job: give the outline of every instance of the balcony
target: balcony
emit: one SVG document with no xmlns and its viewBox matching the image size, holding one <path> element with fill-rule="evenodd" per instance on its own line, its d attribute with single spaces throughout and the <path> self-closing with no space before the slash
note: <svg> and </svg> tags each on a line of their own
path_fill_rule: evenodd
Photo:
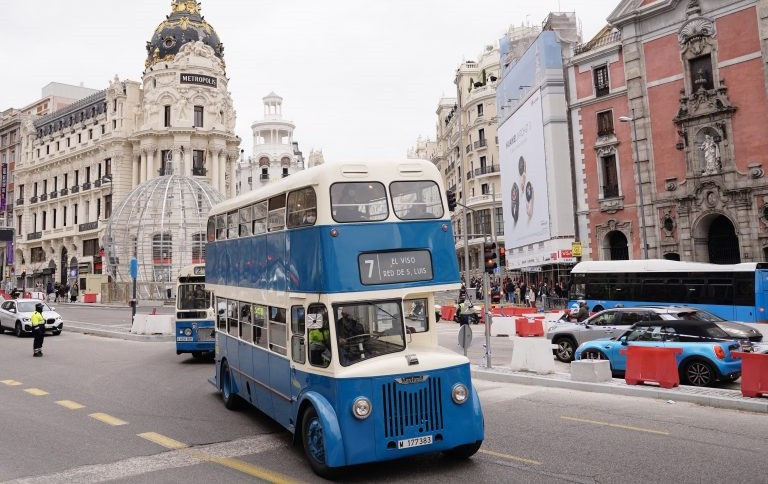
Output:
<svg viewBox="0 0 768 484">
<path fill-rule="evenodd" d="M 81 232 L 97 229 L 98 227 L 98 221 L 92 221 L 94 222 L 89 222 L 81 224 L 78 225 L 78 231 Z"/>
<path fill-rule="evenodd" d="M 260 174 L 260 180 L 269 180 L 269 175 L 267 174 Z"/>
<path fill-rule="evenodd" d="M 54 199 L 58 197 L 58 191 L 54 191 L 56 190 L 53 191 L 49 193 L 49 197 L 50 199 Z"/>
<path fill-rule="evenodd" d="M 70 192 L 73 194 L 78 193 L 80 189 L 79 185 L 75 185 L 70 188 Z"/>
<path fill-rule="evenodd" d="M 479 140 L 474 142 L 473 144 L 475 149 L 486 148 L 487 146 L 487 140 L 485 139 L 481 139 Z"/>
<path fill-rule="evenodd" d="M 69 192 L 70 191 L 66 188 L 64 188 L 60 190 L 60 195 L 63 196 L 67 195 Z"/>
<path fill-rule="evenodd" d="M 28 233 L 27 236 L 27 240 L 34 240 L 41 239 L 42 237 L 42 231 L 37 231 L 39 232 Z"/>
<path fill-rule="evenodd" d="M 18 206 L 23 205 L 24 201 L 24 199 L 22 198 L 20 198 L 16 200 L 16 205 Z"/>
<path fill-rule="evenodd" d="M 44 193 L 39 196 L 40 201 L 46 201 L 48 199 L 48 195 L 46 193 Z"/>
<path fill-rule="evenodd" d="M 101 185 L 102 184 L 101 179 L 98 179 L 93 182 L 93 186 L 96 188 L 99 188 Z"/>
<path fill-rule="evenodd" d="M 82 190 L 86 190 L 91 188 L 91 183 L 88 181 L 82 184 Z"/>
<path fill-rule="evenodd" d="M 485 175 L 490 174 L 497 173 L 500 171 L 500 167 L 497 165 L 491 165 L 489 166 L 485 166 L 475 169 L 474 173 L 476 177 L 477 176 Z"/>
<path fill-rule="evenodd" d="M 618 185 L 611 185 L 607 186 L 602 186 L 603 194 L 603 198 L 615 198 L 619 196 L 619 190 Z"/>
<path fill-rule="evenodd" d="M 468 144 L 465 149 L 466 153 L 470 153 L 472 150 L 472 145 L 470 144 Z"/>
<path fill-rule="evenodd" d="M 30 203 L 37 203 L 38 201 L 38 197 L 36 196 L 34 196 L 30 198 Z"/>
</svg>

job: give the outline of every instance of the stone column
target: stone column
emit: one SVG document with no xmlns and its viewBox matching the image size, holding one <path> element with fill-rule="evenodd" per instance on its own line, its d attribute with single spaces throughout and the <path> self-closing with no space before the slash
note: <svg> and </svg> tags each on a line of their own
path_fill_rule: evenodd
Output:
<svg viewBox="0 0 768 484">
<path fill-rule="evenodd" d="M 140 176 L 139 185 L 147 180 L 147 151 L 142 149 L 140 164 Z"/>
<path fill-rule="evenodd" d="M 184 168 L 183 175 L 188 177 L 192 177 L 192 151 L 191 146 L 184 152 Z"/>
<path fill-rule="evenodd" d="M 225 151 L 220 154 L 220 162 L 218 167 L 219 171 L 219 184 L 217 188 L 222 195 L 226 198 L 226 173 L 227 155 Z"/>
<path fill-rule="evenodd" d="M 219 170 L 218 168 L 220 160 L 220 151 L 216 151 L 214 154 L 212 151 L 209 165 L 207 168 L 210 174 L 210 180 L 211 184 L 214 188 L 218 190 L 218 186 Z"/>
<path fill-rule="evenodd" d="M 154 174 L 157 173 L 155 166 L 154 159 L 155 149 L 149 149 L 147 155 L 147 178 L 153 178 L 157 175 Z"/>
<path fill-rule="evenodd" d="M 139 173 L 140 155 L 139 158 L 133 157 L 132 170 L 131 184 L 131 188 L 138 186 L 139 182 Z"/>
<path fill-rule="evenodd" d="M 237 158 L 236 158 L 229 161 L 229 172 L 230 176 L 229 179 L 230 183 L 229 192 L 229 198 L 233 198 L 237 195 L 236 190 L 236 172 Z"/>
</svg>

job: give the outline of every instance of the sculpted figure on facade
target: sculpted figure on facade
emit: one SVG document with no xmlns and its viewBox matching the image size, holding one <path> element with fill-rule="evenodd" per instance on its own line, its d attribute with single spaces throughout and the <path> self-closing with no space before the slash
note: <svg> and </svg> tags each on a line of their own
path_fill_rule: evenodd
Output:
<svg viewBox="0 0 768 484">
<path fill-rule="evenodd" d="M 719 160 L 719 149 L 712 136 L 708 134 L 704 136 L 704 140 L 700 147 L 700 149 L 703 153 L 705 165 L 703 173 L 707 175 L 711 174 L 715 174 L 720 171 Z"/>
<path fill-rule="evenodd" d="M 188 92 L 185 90 L 179 90 L 179 99 L 177 104 L 179 112 L 179 119 L 182 120 L 187 119 L 187 115 L 186 111 L 189 104 L 187 98 Z"/>
</svg>

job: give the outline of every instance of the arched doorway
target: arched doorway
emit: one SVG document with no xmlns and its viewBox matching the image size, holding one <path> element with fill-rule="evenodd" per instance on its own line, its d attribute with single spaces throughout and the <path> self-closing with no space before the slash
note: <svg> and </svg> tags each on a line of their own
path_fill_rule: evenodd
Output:
<svg viewBox="0 0 768 484">
<path fill-rule="evenodd" d="M 707 243 L 710 263 L 721 264 L 733 264 L 741 262 L 739 244 L 732 222 L 726 216 L 719 215 L 712 220 L 708 232 Z"/>
<path fill-rule="evenodd" d="M 68 253 L 66 247 L 62 247 L 61 251 L 60 264 L 60 283 L 65 286 L 67 285 L 69 268 Z"/>
<path fill-rule="evenodd" d="M 603 245 L 604 249 L 604 260 L 628 260 L 629 258 L 628 242 L 626 236 L 621 231 L 615 230 L 606 234 Z"/>
</svg>

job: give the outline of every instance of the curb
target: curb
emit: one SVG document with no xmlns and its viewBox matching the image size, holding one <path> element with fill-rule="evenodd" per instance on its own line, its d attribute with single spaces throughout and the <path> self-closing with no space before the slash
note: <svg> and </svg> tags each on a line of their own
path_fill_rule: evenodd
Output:
<svg viewBox="0 0 768 484">
<path fill-rule="evenodd" d="M 74 326 L 70 323 L 65 325 L 65 331 L 74 332 L 89 335 L 103 337 L 133 341 L 148 342 L 170 342 L 175 341 L 174 335 L 161 335 L 157 334 L 149 335 L 143 335 L 124 332 L 81 327 Z"/>
<path fill-rule="evenodd" d="M 666 400 L 691 403 L 718 408 L 747 411 L 762 413 L 768 413 L 768 398 L 744 398 L 738 390 L 717 390 L 718 393 L 729 392 L 734 394 L 728 396 L 684 391 L 679 387 L 675 389 L 667 389 L 650 386 L 631 386 L 617 383 L 624 380 L 614 379 L 609 383 L 578 382 L 556 376 L 542 376 L 534 374 L 494 370 L 471 365 L 471 373 L 473 378 L 496 382 L 511 383 L 577 390 L 581 391 Z M 707 391 L 696 388 L 702 392 Z"/>
</svg>

